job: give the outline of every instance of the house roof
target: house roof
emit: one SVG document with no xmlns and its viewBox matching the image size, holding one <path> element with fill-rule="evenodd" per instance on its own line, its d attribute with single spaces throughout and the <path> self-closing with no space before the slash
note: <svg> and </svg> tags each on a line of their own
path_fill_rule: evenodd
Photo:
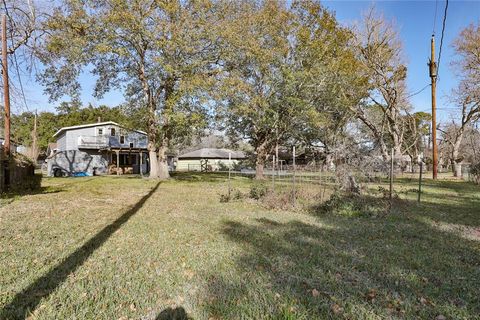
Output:
<svg viewBox="0 0 480 320">
<path fill-rule="evenodd" d="M 58 135 L 64 131 L 79 129 L 83 128 L 100 126 L 109 125 L 113 125 L 127 129 L 126 127 L 112 121 L 109 121 L 105 122 L 100 122 L 88 124 L 72 126 L 60 128 L 53 136 L 54 137 L 58 136 Z M 143 131 L 137 130 L 131 130 L 146 135 L 147 133 Z"/>
<path fill-rule="evenodd" d="M 230 153 L 232 159 L 245 159 L 246 157 L 245 153 L 241 151 L 235 151 L 227 149 L 204 148 L 189 152 L 188 152 L 178 156 L 179 159 L 199 158 L 208 159 L 228 159 Z"/>
</svg>

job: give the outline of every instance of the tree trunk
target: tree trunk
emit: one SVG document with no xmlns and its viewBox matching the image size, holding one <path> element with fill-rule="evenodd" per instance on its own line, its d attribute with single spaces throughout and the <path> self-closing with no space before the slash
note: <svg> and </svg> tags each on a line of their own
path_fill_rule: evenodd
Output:
<svg viewBox="0 0 480 320">
<path fill-rule="evenodd" d="M 454 162 L 453 169 L 454 173 L 454 177 L 461 177 L 462 175 L 462 164 L 460 163 Z"/>
<path fill-rule="evenodd" d="M 155 113 L 157 109 L 152 97 L 152 93 L 147 80 L 145 72 L 144 63 L 144 57 L 142 57 L 142 63 L 140 71 L 140 77 L 142 84 L 144 95 L 144 101 L 147 108 L 148 116 L 148 132 L 147 132 L 149 141 L 147 146 L 150 162 L 149 161 L 150 167 L 149 178 L 156 179 L 161 177 L 161 171 L 157 155 L 157 151 L 156 144 L 157 146 L 158 125 Z"/>
<path fill-rule="evenodd" d="M 167 147 L 163 146 L 159 148 L 158 157 L 158 178 L 163 179 L 161 180 L 170 178 L 168 167 L 167 154 L 166 155 Z"/>
<path fill-rule="evenodd" d="M 457 177 L 461 176 L 461 166 L 459 159 L 460 148 L 463 140 L 463 130 L 461 129 L 455 141 L 452 146 L 452 158 L 451 156 L 452 169 L 454 177 Z"/>
<path fill-rule="evenodd" d="M 334 158 L 332 153 L 327 153 L 325 160 L 325 164 L 327 169 L 327 171 L 334 171 L 336 168 L 336 164 L 334 162 Z"/>
<path fill-rule="evenodd" d="M 266 160 L 266 156 L 265 143 L 261 143 L 257 148 L 256 153 L 256 170 L 255 179 L 260 180 L 261 180 L 265 179 L 264 174 L 264 167 Z"/>
<path fill-rule="evenodd" d="M 390 156 L 386 145 L 383 139 L 380 136 L 379 141 L 381 149 L 382 159 L 386 162 L 388 162 L 390 158 Z"/>
<path fill-rule="evenodd" d="M 265 156 L 263 155 L 257 154 L 256 164 L 256 168 L 255 179 L 260 180 L 261 180 L 265 179 L 264 174 Z"/>
<path fill-rule="evenodd" d="M 148 149 L 150 170 L 149 175 L 150 178 L 158 178 L 159 176 L 159 168 L 156 151 L 154 147 L 152 149 L 151 145 L 152 143 L 149 142 Z"/>
<path fill-rule="evenodd" d="M 461 174 L 461 164 L 459 163 L 457 163 L 459 151 L 460 144 L 459 143 L 455 143 L 453 146 L 452 154 L 451 159 L 452 172 L 454 177 L 459 177 Z"/>
</svg>

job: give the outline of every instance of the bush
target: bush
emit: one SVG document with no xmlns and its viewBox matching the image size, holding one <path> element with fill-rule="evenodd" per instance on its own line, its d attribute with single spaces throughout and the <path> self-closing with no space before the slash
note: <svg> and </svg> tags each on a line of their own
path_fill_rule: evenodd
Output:
<svg viewBox="0 0 480 320">
<path fill-rule="evenodd" d="M 474 183 L 480 184 L 480 161 L 479 163 L 472 165 L 470 169 L 470 174 L 472 175 Z"/>
<path fill-rule="evenodd" d="M 240 200 L 244 198 L 244 195 L 240 190 L 236 189 L 232 189 L 229 195 L 228 191 L 226 194 L 220 194 L 220 202 L 222 203 L 226 203 L 235 200 Z"/>
<path fill-rule="evenodd" d="M 292 209 L 293 192 L 290 190 L 288 191 L 280 191 L 276 193 L 270 192 L 263 197 L 262 200 L 262 205 L 266 208 L 271 210 L 272 209 L 287 210 Z"/>
<path fill-rule="evenodd" d="M 390 197 L 390 190 L 381 186 L 379 186 L 378 189 L 378 193 L 380 193 L 383 199 L 389 199 Z M 392 190 L 392 198 L 396 199 L 400 198 L 399 197 L 398 193 L 394 190 Z M 410 189 L 416 192 L 418 192 L 418 190 L 416 189 Z"/>
<path fill-rule="evenodd" d="M 261 199 L 263 197 L 267 194 L 268 190 L 268 188 L 265 184 L 260 182 L 257 182 L 253 184 L 252 183 L 249 194 L 250 198 L 257 200 Z"/>
<path fill-rule="evenodd" d="M 384 215 L 389 211 L 390 206 L 389 202 L 383 198 L 378 198 L 370 196 L 362 196 L 355 194 L 351 194 L 340 192 L 335 192 L 329 200 L 319 207 L 320 212 L 324 214 L 331 214 L 345 216 L 364 216 L 368 217 Z"/>
</svg>

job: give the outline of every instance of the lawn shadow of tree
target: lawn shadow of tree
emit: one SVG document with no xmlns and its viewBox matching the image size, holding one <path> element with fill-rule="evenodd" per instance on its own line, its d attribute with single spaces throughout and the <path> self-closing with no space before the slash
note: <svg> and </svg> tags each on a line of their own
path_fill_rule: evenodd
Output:
<svg viewBox="0 0 480 320">
<path fill-rule="evenodd" d="M 479 217 L 480 211 L 480 189 L 476 194 L 470 189 L 466 189 L 465 191 L 455 195 L 440 194 L 422 190 L 421 203 L 416 204 L 423 212 L 423 216 L 431 219 L 435 221 L 440 221 L 470 227 L 480 227 L 480 221 Z"/>
<path fill-rule="evenodd" d="M 196 182 L 225 182 L 228 178 L 228 172 L 172 172 L 171 176 L 173 180 L 181 181 Z M 246 176 L 241 177 L 246 178 L 252 179 L 252 177 Z"/>
<path fill-rule="evenodd" d="M 318 222 L 310 224 L 297 220 L 281 222 L 266 218 L 256 219 L 253 224 L 231 220 L 225 221 L 222 230 L 227 239 L 241 248 L 241 253 L 236 257 L 235 267 L 242 276 L 235 276 L 230 273 L 212 273 L 208 275 L 206 312 L 219 318 L 238 318 L 240 314 L 248 318 L 320 318 L 415 318 L 432 319 L 441 314 L 449 318 L 474 318 L 480 314 L 477 291 L 480 284 L 480 248 L 477 242 L 466 240 L 454 234 L 435 229 L 410 215 L 391 215 L 384 218 L 357 218 L 333 216 L 318 217 Z"/>
<path fill-rule="evenodd" d="M 194 319 L 190 317 L 189 316 L 183 307 L 176 307 L 174 308 L 168 307 L 158 314 L 155 320 L 190 320 Z"/>
<path fill-rule="evenodd" d="M 50 194 L 60 193 L 65 191 L 66 190 L 60 187 L 42 187 L 44 186 L 33 189 L 26 189 L 20 190 L 10 191 L 0 194 L 0 200 L 4 200 L 5 204 L 8 204 L 14 201 L 15 201 L 16 198 L 29 195 L 33 195 Z"/>
<path fill-rule="evenodd" d="M 66 280 L 68 276 L 76 270 L 98 249 L 109 239 L 112 234 L 116 231 L 132 217 L 157 190 L 160 183 L 159 181 L 154 187 L 133 206 L 114 221 L 106 226 L 90 239 L 72 253 L 61 262 L 20 292 L 16 294 L 12 300 L 0 311 L 0 319 L 25 319 L 31 311 L 35 309 L 42 299 L 47 297 L 60 285 Z"/>
</svg>

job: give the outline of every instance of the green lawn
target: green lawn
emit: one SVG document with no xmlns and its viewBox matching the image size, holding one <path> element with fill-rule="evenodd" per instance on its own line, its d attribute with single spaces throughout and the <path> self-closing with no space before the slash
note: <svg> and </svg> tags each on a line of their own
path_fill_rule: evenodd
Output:
<svg viewBox="0 0 480 320">
<path fill-rule="evenodd" d="M 181 175 L 163 184 L 137 178 L 97 177 L 44 179 L 41 193 L 9 197 L 0 199 L 0 319 L 182 319 L 187 317 L 195 319 L 442 319 L 480 319 L 480 187 L 457 181 L 425 181 L 422 205 L 416 204 L 416 182 L 401 178 L 396 185 L 401 198 L 397 200 L 390 215 L 378 217 L 350 217 L 320 214 L 312 210 L 271 210 L 251 199 L 222 203 L 218 200 L 228 187 L 221 175 Z M 233 183 L 233 188 L 248 192 L 250 179 L 237 177 Z"/>
</svg>

